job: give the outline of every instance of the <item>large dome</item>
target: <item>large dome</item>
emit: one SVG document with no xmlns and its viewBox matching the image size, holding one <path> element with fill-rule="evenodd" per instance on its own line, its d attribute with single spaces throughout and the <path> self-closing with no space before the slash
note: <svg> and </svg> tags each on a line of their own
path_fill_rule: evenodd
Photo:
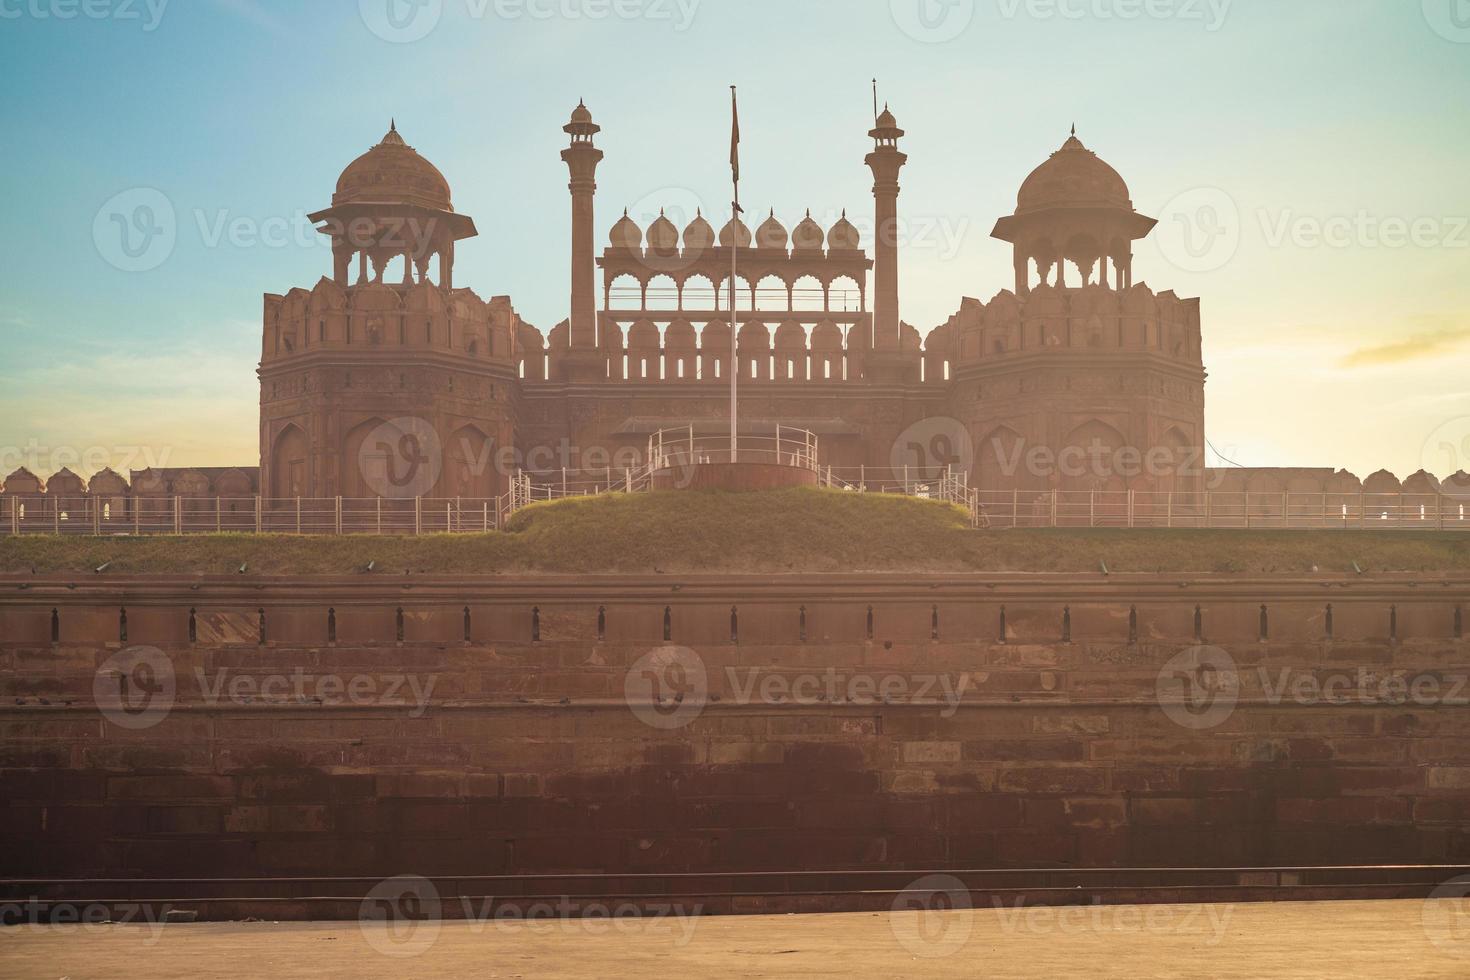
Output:
<svg viewBox="0 0 1470 980">
<path fill-rule="evenodd" d="M 1074 133 L 1059 150 L 1030 174 L 1020 188 L 1017 201 L 1017 213 L 1060 207 L 1097 207 L 1133 209 L 1128 186 L 1113 168 L 1084 146 Z"/>
<path fill-rule="evenodd" d="M 452 212 L 450 187 L 442 174 L 436 167 L 407 144 L 397 132 L 395 123 L 380 142 L 350 164 L 343 172 L 337 183 L 333 204 L 368 203 L 406 204 Z"/>
</svg>

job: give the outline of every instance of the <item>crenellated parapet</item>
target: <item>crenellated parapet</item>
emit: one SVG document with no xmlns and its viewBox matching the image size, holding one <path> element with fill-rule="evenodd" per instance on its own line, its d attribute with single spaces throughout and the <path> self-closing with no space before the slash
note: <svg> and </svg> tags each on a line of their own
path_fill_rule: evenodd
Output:
<svg viewBox="0 0 1470 980">
<path fill-rule="evenodd" d="M 1006 289 L 987 302 L 967 298 L 951 318 L 928 335 L 926 350 L 947 352 L 955 366 L 1044 354 L 1111 351 L 1153 354 L 1199 371 L 1202 366 L 1199 300 L 1180 298 L 1172 291 L 1155 294 L 1145 283 L 1120 291 L 1097 285 L 1076 289 L 1041 286 L 1020 297 Z"/>
</svg>

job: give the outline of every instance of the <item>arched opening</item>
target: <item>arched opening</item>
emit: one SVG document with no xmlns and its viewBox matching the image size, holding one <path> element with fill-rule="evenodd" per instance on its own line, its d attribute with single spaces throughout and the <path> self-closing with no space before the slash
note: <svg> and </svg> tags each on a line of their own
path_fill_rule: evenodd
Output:
<svg viewBox="0 0 1470 980">
<path fill-rule="evenodd" d="M 649 280 L 646 291 L 646 300 L 642 308 L 648 310 L 674 311 L 680 309 L 680 291 L 674 279 L 670 276 L 660 274 Z"/>
<path fill-rule="evenodd" d="M 756 285 L 753 302 L 753 309 L 760 311 L 787 311 L 790 307 L 790 298 L 786 282 L 774 275 L 766 275 Z"/>
<path fill-rule="evenodd" d="M 307 495 L 307 441 L 303 431 L 297 425 L 289 424 L 278 433 L 271 454 L 271 473 L 269 491 L 271 497 L 278 499 L 299 497 Z"/>
</svg>

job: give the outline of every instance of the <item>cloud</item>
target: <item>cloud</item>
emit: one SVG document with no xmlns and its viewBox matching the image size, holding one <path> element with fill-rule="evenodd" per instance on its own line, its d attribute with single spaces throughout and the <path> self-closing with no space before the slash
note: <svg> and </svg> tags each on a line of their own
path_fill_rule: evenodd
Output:
<svg viewBox="0 0 1470 980">
<path fill-rule="evenodd" d="M 1470 341 L 1470 327 L 1457 327 L 1411 335 L 1405 339 L 1391 343 L 1361 348 L 1340 359 L 1339 366 L 1346 368 L 1366 367 L 1418 360 L 1442 354 L 1456 349 Z"/>
</svg>

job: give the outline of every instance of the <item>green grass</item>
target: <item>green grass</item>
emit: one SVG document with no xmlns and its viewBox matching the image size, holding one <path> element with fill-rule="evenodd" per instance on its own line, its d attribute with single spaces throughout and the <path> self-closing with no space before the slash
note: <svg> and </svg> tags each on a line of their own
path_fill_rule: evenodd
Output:
<svg viewBox="0 0 1470 980">
<path fill-rule="evenodd" d="M 1367 571 L 1470 570 L 1470 534 L 1388 531 L 1236 531 L 1081 529 L 1002 531 L 971 531 L 960 508 L 903 497 L 795 489 L 754 493 L 678 492 L 581 498 L 533 505 L 515 516 L 506 533 L 412 537 L 248 535 L 114 538 L 31 536 L 0 539 L 0 572 L 87 572 L 107 561 L 111 572 L 230 574 L 247 562 L 251 574 L 340 574 L 360 571 L 372 560 L 381 573 L 496 574 L 602 572 L 1006 571 L 1045 572 L 1096 572 L 1102 560 L 1115 572 L 1216 572 L 1271 573 L 1350 572 L 1355 561 Z"/>
</svg>

